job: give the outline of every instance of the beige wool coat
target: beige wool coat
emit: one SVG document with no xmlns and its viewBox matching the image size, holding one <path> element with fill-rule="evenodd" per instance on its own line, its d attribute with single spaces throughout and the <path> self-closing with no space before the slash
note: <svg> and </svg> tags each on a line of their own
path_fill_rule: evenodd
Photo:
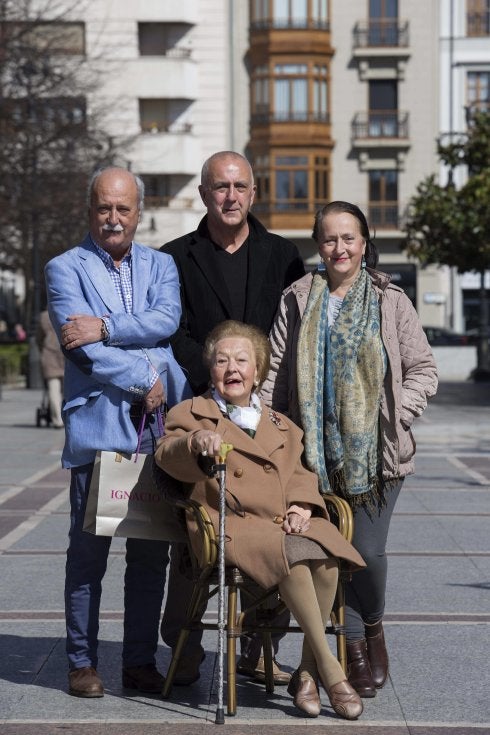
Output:
<svg viewBox="0 0 490 735">
<path fill-rule="evenodd" d="M 219 514 L 218 480 L 205 472 L 210 460 L 195 455 L 190 448 L 191 438 L 196 431 L 204 429 L 219 433 L 224 442 L 234 445 L 227 458 L 227 502 L 225 559 L 227 564 L 236 565 L 265 589 L 273 586 L 290 573 L 285 551 L 285 533 L 281 527 L 288 508 L 295 503 L 302 502 L 311 504 L 313 508 L 310 530 L 302 535 L 320 543 L 329 554 L 345 560 L 353 571 L 365 566 L 361 556 L 342 536 L 329 520 L 327 511 L 318 490 L 317 476 L 301 464 L 302 444 L 302 431 L 288 419 L 264 406 L 254 439 L 222 414 L 209 393 L 179 404 L 169 411 L 166 424 L 166 434 L 157 447 L 155 460 L 167 473 L 192 487 L 191 497 L 207 507 L 217 534 Z M 199 555 L 199 541 L 196 527 L 188 520 L 188 529 L 194 550 Z"/>
</svg>

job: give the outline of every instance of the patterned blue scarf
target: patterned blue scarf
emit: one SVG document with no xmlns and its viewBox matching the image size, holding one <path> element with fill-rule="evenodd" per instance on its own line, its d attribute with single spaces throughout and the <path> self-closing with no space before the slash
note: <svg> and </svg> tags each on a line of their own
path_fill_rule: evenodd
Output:
<svg viewBox="0 0 490 735">
<path fill-rule="evenodd" d="M 300 330 L 297 351 L 298 368 L 297 373 L 300 412 L 304 433 L 306 465 L 318 475 L 321 493 L 334 493 L 346 498 L 353 506 L 381 496 L 380 477 L 380 454 L 378 448 L 378 422 L 385 361 L 380 331 L 380 313 L 377 298 L 366 270 L 362 270 L 345 296 L 340 312 L 330 331 L 327 324 L 327 314 L 329 291 L 325 273 L 315 273 Z"/>
</svg>

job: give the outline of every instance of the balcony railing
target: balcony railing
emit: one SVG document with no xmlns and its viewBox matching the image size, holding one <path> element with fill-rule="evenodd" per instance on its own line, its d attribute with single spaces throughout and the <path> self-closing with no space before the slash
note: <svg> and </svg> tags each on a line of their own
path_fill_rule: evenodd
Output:
<svg viewBox="0 0 490 735">
<path fill-rule="evenodd" d="M 372 20 L 365 22 L 358 22 L 354 29 L 354 48 L 393 47 L 407 47 L 409 43 L 409 26 L 408 21 L 402 21 L 391 19 L 384 19 Z"/>
<path fill-rule="evenodd" d="M 397 202 L 374 202 L 368 204 L 368 218 L 371 228 L 380 230 L 393 229 L 398 230 L 400 226 L 400 220 Z"/>
<path fill-rule="evenodd" d="M 153 121 L 149 122 L 141 121 L 141 131 L 147 133 L 154 133 L 154 134 L 163 132 L 177 134 L 184 134 L 192 132 L 192 123 L 168 123 L 161 121 Z"/>
<path fill-rule="evenodd" d="M 378 139 L 382 138 L 399 139 L 408 139 L 409 131 L 408 121 L 409 117 L 407 112 L 391 111 L 371 111 L 366 113 L 365 112 L 357 113 L 352 124 L 352 135 L 354 140 L 365 139 Z"/>
<path fill-rule="evenodd" d="M 187 58 L 191 57 L 192 50 L 188 48 L 173 47 L 166 49 L 164 53 L 165 57 L 170 58 L 180 58 L 178 59 Z"/>
<path fill-rule="evenodd" d="M 273 112 L 254 113 L 251 118 L 252 124 L 261 125 L 276 123 L 319 123 L 330 124 L 330 113 L 322 112 L 290 111 L 286 112 L 272 111 Z"/>
<path fill-rule="evenodd" d="M 330 31 L 330 24 L 328 20 L 308 18 L 266 18 L 253 20 L 250 25 L 251 31 L 270 30 L 317 30 Z"/>
</svg>

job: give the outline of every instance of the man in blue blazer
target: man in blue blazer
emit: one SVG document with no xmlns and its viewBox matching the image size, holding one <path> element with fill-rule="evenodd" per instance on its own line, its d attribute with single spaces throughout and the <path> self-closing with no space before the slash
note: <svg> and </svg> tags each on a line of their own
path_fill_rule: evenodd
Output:
<svg viewBox="0 0 490 735">
<path fill-rule="evenodd" d="M 185 377 L 175 360 L 168 340 L 178 327 L 181 314 L 178 273 L 172 258 L 133 242 L 143 205 L 144 187 L 141 180 L 125 169 L 112 167 L 96 172 L 89 187 L 89 233 L 81 244 L 54 258 L 46 266 L 49 314 L 66 356 L 63 416 L 67 435 L 61 463 L 71 470 L 71 521 L 66 565 L 65 600 L 69 670 L 69 694 L 81 697 L 102 697 L 105 690 L 97 671 L 98 629 L 102 579 L 105 573 L 111 538 L 89 534 L 82 530 L 88 492 L 97 449 L 132 453 L 137 447 L 136 422 L 144 410 L 148 416 L 148 426 L 143 437 L 142 452 L 152 452 L 152 432 L 156 424 L 155 412 L 166 402 L 171 405 L 191 395 Z M 169 546 L 167 542 L 127 539 L 126 551 L 124 639 L 123 644 L 123 686 L 141 691 L 160 693 L 164 680 L 154 665 Z"/>
</svg>

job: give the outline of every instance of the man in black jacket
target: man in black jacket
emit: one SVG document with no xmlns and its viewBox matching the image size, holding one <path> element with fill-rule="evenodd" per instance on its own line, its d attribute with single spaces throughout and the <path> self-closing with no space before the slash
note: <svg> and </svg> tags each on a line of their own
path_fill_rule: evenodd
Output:
<svg viewBox="0 0 490 735">
<path fill-rule="evenodd" d="M 196 230 L 164 245 L 161 250 L 174 258 L 179 274 L 181 289 L 182 315 L 179 329 L 171 340 L 175 357 L 186 373 L 195 395 L 204 392 L 208 388 L 209 373 L 202 360 L 202 348 L 207 335 L 220 321 L 233 319 L 255 325 L 269 333 L 283 290 L 305 273 L 303 262 L 295 245 L 287 239 L 271 233 L 250 213 L 256 190 L 251 167 L 246 158 L 236 152 L 222 151 L 211 156 L 203 165 L 199 191 L 207 212 Z M 167 602 L 161 628 L 163 640 L 172 647 L 181 621 L 185 582 L 178 570 L 179 544 L 173 547 Z M 237 672 L 265 681 L 260 641 L 251 636 L 241 636 L 241 656 L 237 665 Z M 199 677 L 199 665 L 204 656 L 199 634 L 192 633 L 175 680 L 177 684 L 190 684 Z M 288 683 L 290 676 L 274 662 L 274 680 L 276 684 Z M 288 612 L 277 624 L 286 626 L 290 617 Z M 275 653 L 281 636 L 273 636 Z"/>
</svg>

